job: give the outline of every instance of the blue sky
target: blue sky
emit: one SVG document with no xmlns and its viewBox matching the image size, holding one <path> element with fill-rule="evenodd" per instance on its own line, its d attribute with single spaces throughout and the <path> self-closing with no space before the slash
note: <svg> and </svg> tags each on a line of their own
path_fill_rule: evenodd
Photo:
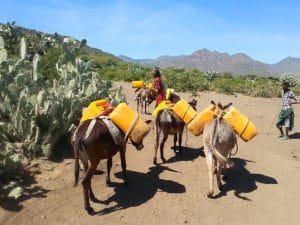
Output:
<svg viewBox="0 0 300 225">
<path fill-rule="evenodd" d="M 209 0 L 158 0 L 146 1 L 138 0 L 112 1 L 93 0 L 89 1 L 69 0 L 0 0 L 0 22 L 15 21 L 18 25 L 50 33 L 56 32 L 80 39 L 86 38 L 89 45 L 117 55 L 121 54 L 135 58 L 153 58 L 162 55 L 180 55 L 189 54 L 197 50 L 205 48 L 231 54 L 243 52 L 256 59 L 269 63 L 275 63 L 288 56 L 300 57 L 300 1 L 284 0 L 280 1 L 276 0 L 221 0 L 217 1 Z"/>
</svg>

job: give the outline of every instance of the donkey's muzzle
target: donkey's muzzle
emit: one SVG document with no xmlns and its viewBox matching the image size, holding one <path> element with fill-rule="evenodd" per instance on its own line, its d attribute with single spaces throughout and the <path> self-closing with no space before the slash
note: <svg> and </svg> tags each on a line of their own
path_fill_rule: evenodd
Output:
<svg viewBox="0 0 300 225">
<path fill-rule="evenodd" d="M 144 147 L 143 143 L 139 143 L 141 144 L 136 145 L 136 149 L 140 151 L 140 149 L 141 151 Z"/>
</svg>

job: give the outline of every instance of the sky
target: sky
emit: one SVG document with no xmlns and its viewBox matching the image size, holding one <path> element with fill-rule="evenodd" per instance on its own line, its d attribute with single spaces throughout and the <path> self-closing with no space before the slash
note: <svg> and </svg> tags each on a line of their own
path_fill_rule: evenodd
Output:
<svg viewBox="0 0 300 225">
<path fill-rule="evenodd" d="M 289 56 L 300 58 L 300 1 L 292 0 L 200 0 L 126 0 L 122 1 L 86 0 L 0 0 L 0 22 L 5 23 L 15 21 L 17 25 L 49 33 L 57 33 L 71 36 L 77 39 L 87 39 L 88 45 L 116 55 L 125 55 L 136 59 L 153 58 L 163 55 L 186 55 L 207 47 L 211 51 L 226 52 L 230 54 L 245 53 L 254 59 L 269 63 L 275 63 Z"/>
</svg>

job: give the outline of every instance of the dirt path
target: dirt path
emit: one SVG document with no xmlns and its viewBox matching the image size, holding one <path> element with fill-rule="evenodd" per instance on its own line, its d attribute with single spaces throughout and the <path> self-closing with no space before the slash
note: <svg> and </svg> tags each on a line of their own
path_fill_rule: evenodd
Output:
<svg viewBox="0 0 300 225">
<path fill-rule="evenodd" d="M 300 196 L 297 191 L 300 184 L 300 153 L 299 144 L 300 133 L 294 133 L 294 138 L 287 141 L 283 141 L 276 138 L 278 134 L 273 125 L 271 129 L 271 135 L 267 134 L 280 104 L 280 99 L 271 99 L 253 98 L 239 95 L 233 96 L 211 93 L 199 93 L 197 108 L 201 110 L 208 105 L 211 99 L 225 103 L 232 102 L 240 111 L 249 116 L 259 129 L 259 135 L 247 144 L 239 140 L 239 152 L 234 159 L 236 166 L 229 174 L 230 178 L 224 186 L 226 194 L 219 194 L 216 199 L 207 199 L 208 181 L 207 170 L 202 149 L 202 138 L 188 133 L 188 142 L 182 156 L 175 156 L 171 150 L 172 138 L 168 139 L 165 149 L 165 155 L 168 162 L 157 166 L 152 165 L 154 140 L 154 129 L 145 139 L 145 147 L 141 152 L 135 151 L 129 144 L 127 155 L 128 176 L 130 180 L 129 186 L 122 186 L 120 162 L 118 156 L 114 158 L 113 174 L 112 179 L 115 185 L 111 188 L 105 187 L 105 175 L 96 175 L 93 180 L 94 191 L 99 200 L 103 200 L 105 204 L 91 204 L 98 213 L 95 217 L 87 215 L 83 208 L 82 187 L 73 188 L 73 159 L 65 159 L 59 163 L 50 163 L 42 160 L 38 161 L 36 167 L 41 173 L 35 175 L 32 186 L 27 188 L 31 190 L 29 199 L 16 205 L 7 202 L 0 205 L 0 224 L 92 224 L 173 224 L 231 224 L 244 225 L 251 224 L 294 225 L 299 224 L 299 214 Z M 127 99 L 131 106 L 135 109 L 134 94 L 129 84 L 117 83 L 116 85 L 123 84 Z M 295 131 L 300 132 L 300 104 L 294 107 L 297 115 Z M 184 99 L 188 100 L 192 98 L 189 94 L 180 94 Z M 104 161 L 99 168 L 105 170 Z M 152 117 L 143 115 L 146 120 Z M 218 193 L 217 186 L 214 191 Z M 184 134 L 184 143 L 186 138 Z"/>
</svg>

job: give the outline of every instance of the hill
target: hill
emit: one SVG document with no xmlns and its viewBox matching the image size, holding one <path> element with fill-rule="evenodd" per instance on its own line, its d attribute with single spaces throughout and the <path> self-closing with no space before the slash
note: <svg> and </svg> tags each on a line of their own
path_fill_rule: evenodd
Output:
<svg viewBox="0 0 300 225">
<path fill-rule="evenodd" d="M 125 56 L 119 56 L 119 58 L 125 61 L 137 63 L 141 65 L 150 66 L 157 66 L 163 68 L 173 67 L 176 68 L 196 68 L 202 71 L 207 71 L 212 70 L 218 73 L 229 73 L 243 75 L 250 74 L 262 76 L 278 76 L 283 73 L 290 73 L 300 77 L 300 59 L 296 58 L 289 57 L 275 64 L 270 64 L 264 63 L 254 59 L 243 53 L 239 53 L 231 55 L 227 53 L 222 53 L 215 51 L 210 51 L 206 49 L 196 51 L 190 55 L 174 56 L 161 56 L 155 59 L 140 59 L 136 60 Z"/>
</svg>

